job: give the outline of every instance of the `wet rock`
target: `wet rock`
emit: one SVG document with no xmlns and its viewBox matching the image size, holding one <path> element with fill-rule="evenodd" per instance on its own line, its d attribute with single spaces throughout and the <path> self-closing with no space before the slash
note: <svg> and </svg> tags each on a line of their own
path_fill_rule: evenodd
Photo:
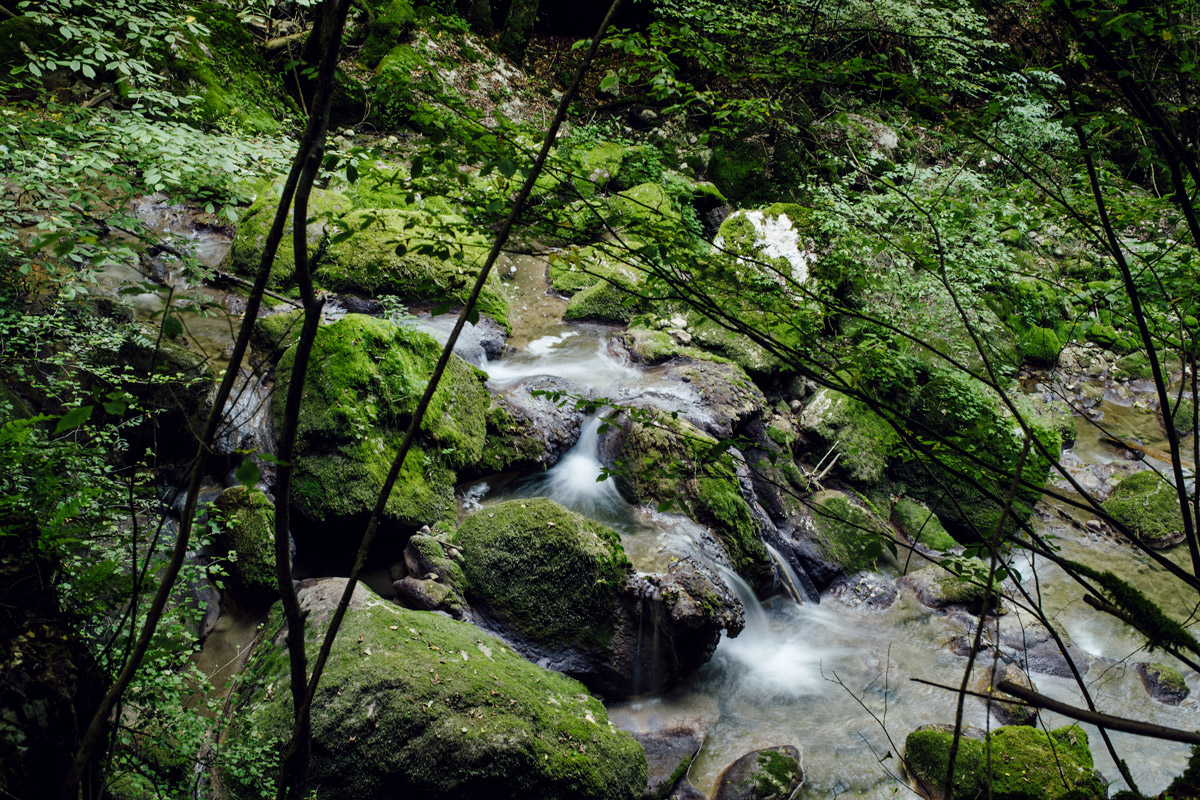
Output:
<svg viewBox="0 0 1200 800">
<path fill-rule="evenodd" d="M 885 610 L 895 603 L 899 595 L 898 589 L 893 581 L 877 573 L 871 572 L 859 572 L 852 576 L 845 576 L 835 581 L 829 590 L 829 596 L 835 601 L 847 607 L 867 611 L 876 612 Z"/>
<path fill-rule="evenodd" d="M 1184 523 L 1175 487 L 1154 472 L 1147 470 L 1133 475 L 1121 481 L 1103 504 L 1104 511 L 1133 532 L 1144 545 L 1155 549 L 1165 549 L 1182 541 L 1184 537 Z"/>
<path fill-rule="evenodd" d="M 707 799 L 687 782 L 686 774 L 692 762 L 720 715 L 719 703 L 714 699 L 710 699 L 696 708 L 690 705 L 686 711 L 662 711 L 660 705 L 635 701 L 628 703 L 609 706 L 610 721 L 620 729 L 630 732 L 644 748 L 648 763 L 648 783 L 643 798 L 681 797 L 697 797 Z"/>
<path fill-rule="evenodd" d="M 1056 631 L 1067 648 L 1067 655 L 1062 652 L 1048 628 L 1018 611 L 999 618 L 988 617 L 982 644 L 984 650 L 996 649 L 1005 661 L 1028 673 L 1040 673 L 1069 678 L 1074 677 L 1067 659 L 1068 654 L 1082 676 L 1087 674 L 1095 658 L 1073 642 L 1063 629 Z M 964 628 L 964 638 L 954 650 L 965 655 L 974 636 L 979 619 L 961 611 L 950 614 L 949 619 Z"/>
<path fill-rule="evenodd" d="M 989 594 L 986 590 L 986 574 L 979 578 L 972 572 L 964 571 L 962 575 L 956 575 L 939 566 L 930 566 L 904 576 L 897 581 L 898 585 L 912 590 L 921 604 L 934 609 L 961 608 L 976 616 L 984 611 L 985 594 L 987 596 L 989 613 L 995 613 L 1000 604 L 1001 587 L 995 585 Z"/>
<path fill-rule="evenodd" d="M 691 384 L 700 399 L 693 408 L 684 410 L 684 416 L 707 433 L 722 438 L 730 436 L 752 418 L 762 416 L 767 405 L 765 396 L 739 366 L 728 363 L 699 360 L 684 360 L 667 366 L 666 377 Z"/>
<path fill-rule="evenodd" d="M 433 579 L 419 579 L 409 576 L 392 583 L 398 601 L 408 607 L 424 611 L 442 611 L 457 619 L 462 619 L 465 615 L 464 605 L 460 597 L 448 586 Z"/>
<path fill-rule="evenodd" d="M 469 516 L 460 528 L 456 540 L 463 548 L 463 571 L 472 608 L 483 623 L 503 631 L 530 660 L 580 679 L 593 689 L 613 698 L 663 689 L 704 664 L 715 649 L 723 629 L 736 636 L 743 624 L 741 603 L 708 568 L 691 559 L 675 562 L 665 574 L 634 576 L 615 531 L 541 498 L 496 504 Z"/>
<path fill-rule="evenodd" d="M 788 800 L 803 781 L 803 771 L 800 764 L 800 754 L 796 746 L 784 745 L 752 752 L 740 758 L 727 768 L 718 779 L 712 800 Z"/>
<path fill-rule="evenodd" d="M 576 681 L 534 666 L 497 639 L 468 624 L 434 614 L 401 608 L 358 588 L 326 666 L 325 678 L 314 702 L 312 720 L 313 754 L 311 785 L 316 795 L 333 800 L 380 800 L 397 797 L 419 797 L 434 800 L 506 800 L 583 797 L 636 800 L 646 784 L 646 761 L 641 747 L 629 735 L 610 726 L 604 707 Z M 265 625 L 263 639 L 251 657 L 240 690 L 235 735 L 254 735 L 273 748 L 290 732 L 287 658 L 281 654 L 288 633 L 278 610 Z M 346 583 L 339 578 L 304 584 L 300 592 L 301 607 L 309 613 L 306 631 L 310 647 L 320 640 Z M 253 778 L 227 770 L 222 777 L 233 794 L 254 794 Z"/>
<path fill-rule="evenodd" d="M 483 472 L 545 470 L 553 465 L 578 441 L 585 416 L 569 399 L 561 405 L 546 396 L 535 396 L 535 392 L 544 391 L 579 394 L 581 389 L 569 381 L 553 376 L 533 376 L 501 387 L 491 386 L 492 402 L 487 418 L 488 437 L 477 470 Z"/>
<path fill-rule="evenodd" d="M 1190 691 L 1182 674 L 1177 670 L 1165 664 L 1157 663 L 1137 662 L 1134 666 L 1137 673 L 1148 693 L 1157 701 L 1169 705 L 1178 705 L 1189 695 Z"/>
<path fill-rule="evenodd" d="M 230 572 L 236 584 L 247 597 L 261 600 L 273 597 L 278 590 L 275 570 L 274 533 L 275 515 L 274 505 L 261 491 L 248 489 L 244 486 L 236 486 L 224 490 L 215 501 L 219 545 L 226 554 L 233 554 Z"/>
<path fill-rule="evenodd" d="M 484 367 L 489 359 L 496 359 L 502 355 L 507 339 L 507 333 L 501 325 L 489 317 L 480 316 L 475 323 L 467 322 L 461 331 L 453 352 L 476 367 Z M 441 344 L 445 344 L 457 320 L 457 314 L 445 314 L 434 317 L 421 313 L 415 323 L 418 328 L 429 333 Z"/>
<path fill-rule="evenodd" d="M 1003 725 L 1037 725 L 1038 709 L 1022 704 L 1012 696 L 993 688 L 1003 681 L 1011 682 L 1031 690 L 1036 688 L 1025 673 L 1014 666 L 1001 663 L 993 670 L 989 668 L 977 677 L 972 686 L 973 691 L 991 696 L 990 710 L 993 716 Z"/>
</svg>

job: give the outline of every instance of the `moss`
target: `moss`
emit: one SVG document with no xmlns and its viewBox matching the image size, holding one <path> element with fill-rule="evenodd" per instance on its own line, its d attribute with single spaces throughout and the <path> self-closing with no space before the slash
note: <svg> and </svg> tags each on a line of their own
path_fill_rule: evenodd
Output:
<svg viewBox="0 0 1200 800">
<path fill-rule="evenodd" d="M 248 489 L 242 485 L 224 490 L 216 501 L 217 519 L 224 545 L 232 560 L 232 573 L 248 591 L 256 594 L 273 593 L 276 587 L 274 540 L 274 505 L 261 491 Z"/>
<path fill-rule="evenodd" d="M 231 263 L 235 272 L 251 278 L 257 274 L 268 234 L 280 201 L 283 181 L 279 180 L 262 188 L 255 201 L 248 207 L 239 220 L 230 254 Z M 307 246 L 309 258 L 314 258 L 319 251 L 329 222 L 350 210 L 351 201 L 339 192 L 312 189 L 309 203 L 309 223 L 307 227 Z M 292 241 L 292 226 L 293 212 L 289 211 L 280 245 L 272 264 L 269 285 L 277 289 L 289 289 L 295 281 L 295 262 Z"/>
<path fill-rule="evenodd" d="M 587 149 L 576 150 L 572 155 L 577 164 L 573 171 L 580 176 L 573 183 L 586 197 L 606 188 L 616 175 L 621 165 L 623 146 L 616 142 L 604 142 Z"/>
<path fill-rule="evenodd" d="M 738 141 L 719 144 L 714 148 L 708 169 L 710 179 L 730 201 L 736 205 L 744 206 L 764 198 L 767 192 L 765 176 L 768 164 L 767 150 L 759 143 Z"/>
<path fill-rule="evenodd" d="M 1030 726 L 999 727 L 989 735 L 987 744 L 981 740 L 962 737 L 955 761 L 954 796 L 967 800 L 991 796 L 996 800 L 1102 800 L 1107 792 L 1095 772 L 1086 733 L 1078 727 L 1061 728 L 1048 733 Z M 908 735 L 905 745 L 905 759 L 909 770 L 924 783 L 936 789 L 945 786 L 952 732 L 940 730 L 919 730 Z M 990 745 L 991 770 L 989 774 L 987 751 Z"/>
<path fill-rule="evenodd" d="M 35 54 L 54 49 L 59 42 L 48 28 L 39 25 L 32 19 L 22 15 L 0 21 L 0 81 L 8 78 L 9 68 L 26 63 L 28 57 L 22 47 L 27 47 Z"/>
<path fill-rule="evenodd" d="M 863 403 L 846 395 L 823 387 L 811 398 L 800 417 L 800 425 L 803 430 L 817 437 L 821 447 L 830 447 L 837 443 L 838 452 L 842 454 L 839 471 L 857 484 L 865 486 L 876 484 L 882 479 L 889 459 L 899 443 L 899 436 L 887 422 Z"/>
<path fill-rule="evenodd" d="M 1144 667 L 1145 671 L 1152 682 L 1164 688 L 1169 694 L 1185 695 L 1189 692 L 1184 677 L 1178 670 L 1168 665 L 1156 662 L 1151 662 Z"/>
<path fill-rule="evenodd" d="M 604 707 L 576 681 L 539 668 L 512 652 L 505 644 L 470 625 L 436 614 L 406 610 L 374 598 L 349 612 L 334 645 L 318 695 L 314 700 L 312 788 L 324 800 L 354 800 L 398 796 L 450 800 L 515 800 L 532 797 L 565 800 L 582 797 L 627 800 L 639 797 L 648 777 L 645 756 L 633 737 L 610 726 Z M 246 670 L 248 701 L 239 713 L 236 735 L 275 756 L 291 726 L 286 657 L 282 645 L 280 615 L 276 610 Z M 256 796 L 263 787 L 227 770 L 224 779 L 246 796 Z M 311 648 L 319 641 L 324 626 L 310 622 L 307 635 Z"/>
<path fill-rule="evenodd" d="M 381 5 L 370 22 L 367 37 L 360 49 L 358 55 L 359 61 L 372 68 L 379 64 L 388 53 L 411 33 L 417 18 L 410 0 L 391 0 Z"/>
<path fill-rule="evenodd" d="M 305 385 L 305 397 L 297 432 L 295 497 L 308 515 L 321 522 L 370 511 L 411 416 L 442 348 L 427 334 L 363 315 L 348 315 L 340 321 L 318 329 Z M 384 513 L 388 520 L 410 527 L 453 516 L 454 470 L 476 462 L 482 454 L 489 397 L 481 382 L 481 374 L 457 357 L 453 356 L 423 420 L 417 446 L 410 452 Z M 281 416 L 295 350 L 291 347 L 280 361 L 274 402 L 277 419 Z"/>
<path fill-rule="evenodd" d="M 623 335 L 623 340 L 628 348 L 638 359 L 647 364 L 656 364 L 678 355 L 681 351 L 681 347 L 670 334 L 664 331 L 632 326 Z"/>
<path fill-rule="evenodd" d="M 690 516 L 712 528 L 729 556 L 735 571 L 755 587 L 768 587 L 773 579 L 773 568 L 734 470 L 722 453 L 711 453 L 715 440 L 684 421 L 663 416 L 653 423 L 628 422 L 618 455 L 619 467 L 617 479 L 624 493 L 637 503 L 652 504 L 668 501 L 679 503 Z"/>
<path fill-rule="evenodd" d="M 1114 519 L 1127 527 L 1142 541 L 1149 546 L 1163 547 L 1178 541 L 1182 535 L 1184 524 L 1175 487 L 1153 471 L 1147 470 L 1127 477 L 1116 486 L 1110 496 L 1102 505 L 1104 511 Z"/>
<path fill-rule="evenodd" d="M 600 244 L 586 247 L 573 247 L 563 252 L 551 254 L 547 273 L 550 284 L 556 291 L 568 294 L 574 294 L 609 279 L 633 283 L 637 276 L 610 257 L 607 245 Z"/>
<path fill-rule="evenodd" d="M 634 237 L 635 243 L 657 241 L 672 242 L 682 230 L 683 221 L 672 200 L 663 188 L 655 183 L 645 183 L 633 187 L 611 197 L 609 201 L 609 208 L 620 222 L 620 227 L 626 237 Z"/>
<path fill-rule="evenodd" d="M 656 147 L 649 145 L 639 145 L 623 148 L 620 157 L 619 165 L 614 176 L 616 189 L 628 189 L 641 184 L 653 184 L 660 180 L 664 172 L 661 153 Z"/>
<path fill-rule="evenodd" d="M 577 293 L 570 299 L 563 315 L 564 320 L 583 320 L 622 323 L 626 323 L 639 311 L 641 304 L 640 298 L 623 289 L 617 284 L 602 280 L 594 285 Z"/>
<path fill-rule="evenodd" d="M 353 200 L 357 208 L 390 208 L 403 209 L 411 207 L 408 198 L 410 189 L 408 169 L 391 165 L 377 164 L 375 168 L 368 171 L 360 170 L 360 178 L 347 189 L 347 193 Z"/>
<path fill-rule="evenodd" d="M 204 122 L 215 125 L 232 125 L 253 133 L 276 133 L 296 111 L 290 101 L 279 77 L 262 55 L 254 38 L 233 9 L 211 2 L 196 6 L 196 17 L 210 30 L 203 41 L 188 48 L 184 57 L 173 64 L 173 69 L 201 98 L 195 109 Z"/>
<path fill-rule="evenodd" d="M 1020 343 L 1026 360 L 1035 365 L 1042 366 L 1052 366 L 1057 363 L 1058 357 L 1063 347 L 1062 343 L 1053 329 L 1034 326 L 1021 336 Z"/>
<path fill-rule="evenodd" d="M 892 518 L 901 532 L 911 540 L 924 545 L 935 551 L 943 552 L 954 548 L 958 543 L 949 534 L 935 515 L 923 504 L 907 498 L 901 498 L 892 509 Z"/>
<path fill-rule="evenodd" d="M 295 336 L 299 335 L 303 322 L 303 310 L 296 310 L 256 318 L 251 336 L 251 343 L 255 349 L 267 356 L 268 360 L 273 360 L 292 344 Z"/>
<path fill-rule="evenodd" d="M 836 564 L 849 574 L 873 567 L 881 551 L 881 537 L 885 532 L 880 524 L 864 509 L 854 504 L 842 493 L 831 492 L 819 495 L 813 508 L 818 540 L 823 556 L 829 561 Z"/>
<path fill-rule="evenodd" d="M 566 509 L 547 499 L 512 500 L 487 507 L 469 516 L 461 526 L 455 541 L 462 546 L 469 596 L 482 599 L 534 641 L 549 645 L 605 646 L 611 643 L 617 594 L 632 570 L 615 531 Z"/>
<path fill-rule="evenodd" d="M 756 800 L 766 800 L 770 798 L 789 798 L 792 785 L 800 771 L 800 765 L 796 760 L 776 750 L 763 750 L 758 753 L 754 791 L 752 797 Z"/>
<path fill-rule="evenodd" d="M 392 128 L 409 124 L 419 104 L 414 92 L 415 86 L 414 75 L 423 72 L 428 66 L 427 59 L 408 44 L 400 44 L 395 47 L 379 62 L 370 89 L 372 94 L 371 120 L 384 128 Z"/>
<path fill-rule="evenodd" d="M 344 215 L 343 224 L 352 233 L 348 238 L 330 245 L 317 271 L 317 280 L 331 290 L 376 296 L 390 293 L 404 300 L 466 302 L 476 273 L 488 251 L 488 241 L 469 226 L 465 219 L 451 214 L 436 214 L 400 209 L 362 209 Z M 478 310 L 508 328 L 508 306 L 497 278 L 493 272 L 477 304 Z M 397 245 L 404 245 L 403 255 L 398 255 Z M 434 252 L 419 252 L 424 247 Z"/>
<path fill-rule="evenodd" d="M 1194 422 L 1196 415 L 1195 401 L 1189 397 L 1184 397 L 1176 404 L 1172 398 L 1173 412 L 1170 417 L 1171 423 L 1179 435 L 1185 436 L 1193 432 L 1195 428 Z"/>
<path fill-rule="evenodd" d="M 693 316 L 689 320 L 688 330 L 695 342 L 706 349 L 736 364 L 751 375 L 771 375 L 783 371 L 785 366 L 778 358 L 745 336 L 728 330 L 716 322 L 706 317 Z"/>
</svg>

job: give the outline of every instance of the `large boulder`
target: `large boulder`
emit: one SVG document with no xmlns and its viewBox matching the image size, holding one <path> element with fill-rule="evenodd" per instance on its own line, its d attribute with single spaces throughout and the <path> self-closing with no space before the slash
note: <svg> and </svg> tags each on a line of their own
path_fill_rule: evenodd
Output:
<svg viewBox="0 0 1200 800">
<path fill-rule="evenodd" d="M 362 315 L 348 315 L 339 321 L 318 329 L 305 383 L 305 398 L 300 415 L 294 461 L 296 470 L 293 501 L 304 515 L 292 522 L 299 541 L 305 533 L 311 545 L 316 534 L 325 547 L 343 551 L 357 541 L 357 529 L 343 542 L 334 523 L 361 520 L 371 511 L 416 405 L 427 384 L 441 349 L 428 334 Z M 456 470 L 478 461 L 483 452 L 488 395 L 482 384 L 483 374 L 453 355 L 420 427 L 420 432 L 384 509 L 384 530 L 408 532 L 430 522 L 454 517 Z M 295 354 L 291 346 L 280 360 L 274 405 L 277 421 L 281 421 Z"/>
<path fill-rule="evenodd" d="M 822 387 L 811 397 L 799 418 L 799 428 L 809 439 L 814 455 L 818 457 L 833 446 L 841 457 L 837 466 L 838 473 L 861 486 L 869 486 L 877 483 L 883 478 L 890 456 L 899 443 L 899 437 L 890 424 L 863 403 L 842 393 Z"/>
<path fill-rule="evenodd" d="M 488 436 L 480 466 L 482 471 L 498 472 L 508 470 L 530 471 L 547 469 L 555 464 L 575 443 L 579 438 L 585 414 L 569 403 L 560 404 L 536 392 L 580 392 L 574 384 L 554 376 L 535 376 L 492 389 L 492 402 L 487 415 Z"/>
<path fill-rule="evenodd" d="M 1102 800 L 1106 795 L 1106 787 L 1094 769 L 1086 732 L 1075 726 L 1060 728 L 1048 733 L 1029 725 L 995 728 L 986 744 L 982 739 L 962 737 L 955 760 L 954 797 L 969 800 L 991 796 L 995 800 L 1067 800 Z M 937 727 L 910 732 L 905 743 L 905 765 L 932 799 L 944 795 L 952 733 Z"/>
<path fill-rule="evenodd" d="M 1153 470 L 1147 470 L 1132 475 L 1119 482 L 1102 506 L 1108 515 L 1125 526 L 1146 546 L 1157 549 L 1164 549 L 1182 541 L 1184 537 L 1184 522 L 1175 487 Z"/>
<path fill-rule="evenodd" d="M 803 773 L 800 763 L 800 752 L 790 744 L 751 752 L 743 756 L 728 767 L 718 778 L 713 800 L 790 800 L 803 780 Z"/>
<path fill-rule="evenodd" d="M 646 781 L 646 762 L 642 749 L 630 736 L 611 727 L 603 705 L 574 680 L 533 665 L 494 638 L 465 623 L 441 615 L 402 609 L 359 588 L 330 655 L 312 710 L 312 790 L 326 800 L 380 800 L 397 797 L 495 800 L 499 798 L 639 798 Z M 255 750 L 275 751 L 292 728 L 285 641 L 288 633 L 276 609 L 247 667 L 234 737 L 253 739 Z M 301 606 L 307 613 L 306 636 L 309 648 L 316 648 L 346 582 L 329 578 L 301 588 Z M 253 773 L 227 768 L 223 779 L 234 788 L 256 795 L 263 788 Z"/>
<path fill-rule="evenodd" d="M 741 606 L 726 587 L 706 568 L 690 560 L 677 562 L 664 574 L 635 576 L 616 532 L 546 499 L 510 500 L 487 507 L 469 516 L 460 527 L 454 543 L 462 548 L 462 568 L 472 609 L 491 624 L 502 627 L 526 654 L 544 664 L 576 677 L 609 697 L 662 689 L 703 665 L 715 649 L 723 629 L 735 636 L 742 628 Z"/>
<path fill-rule="evenodd" d="M 810 506 L 811 512 L 801 515 L 795 520 L 797 529 L 803 531 L 823 561 L 834 565 L 847 575 L 873 568 L 882 552 L 882 538 L 887 532 L 887 527 L 873 508 L 866 506 L 860 500 L 842 492 L 830 490 L 818 492 L 812 496 Z"/>
<path fill-rule="evenodd" d="M 1185 679 L 1179 671 L 1168 665 L 1156 662 L 1138 662 L 1134 666 L 1137 673 L 1148 693 L 1156 700 L 1168 705 L 1178 705 L 1188 696 L 1190 692 Z"/>
<path fill-rule="evenodd" d="M 258 597 L 275 594 L 277 585 L 275 570 L 274 535 L 274 505 L 263 492 L 243 486 L 235 486 L 224 490 L 216 499 L 214 517 L 217 524 L 221 549 L 229 560 L 231 575 L 249 596 Z"/>
<path fill-rule="evenodd" d="M 718 441 L 686 421 L 663 414 L 644 421 L 623 417 L 617 426 L 608 432 L 603 444 L 604 456 L 616 473 L 622 492 L 636 504 L 657 504 L 669 501 L 679 504 L 688 516 L 711 528 L 721 542 L 735 571 L 757 589 L 766 589 L 773 585 L 774 571 L 761 537 L 758 522 L 744 496 L 734 459 L 723 450 L 713 451 Z"/>
</svg>

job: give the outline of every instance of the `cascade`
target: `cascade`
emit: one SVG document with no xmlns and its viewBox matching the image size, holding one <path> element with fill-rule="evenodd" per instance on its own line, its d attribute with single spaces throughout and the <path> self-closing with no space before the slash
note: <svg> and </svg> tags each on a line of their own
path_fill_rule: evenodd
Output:
<svg viewBox="0 0 1200 800">
<path fill-rule="evenodd" d="M 812 602 L 819 603 L 819 593 L 807 573 L 802 570 L 798 572 L 793 568 L 788 560 L 775 548 L 767 543 L 766 548 L 775 565 L 786 594 L 798 603 Z"/>
</svg>

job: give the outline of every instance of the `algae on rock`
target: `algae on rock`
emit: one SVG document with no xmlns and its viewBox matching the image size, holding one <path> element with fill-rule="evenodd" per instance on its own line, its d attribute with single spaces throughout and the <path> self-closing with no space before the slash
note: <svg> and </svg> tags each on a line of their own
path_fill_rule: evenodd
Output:
<svg viewBox="0 0 1200 800">
<path fill-rule="evenodd" d="M 400 796 L 452 800 L 523 800 L 527 798 L 636 800 L 646 784 L 647 765 L 641 746 L 629 735 L 612 727 L 603 706 L 575 681 L 531 664 L 508 648 L 505 643 L 469 625 L 437 614 L 407 610 L 373 596 L 359 587 L 335 643 L 312 709 L 312 787 L 324 800 L 379 800 Z M 276 608 L 267 624 L 265 635 L 248 662 L 236 732 L 269 748 L 281 746 L 292 725 L 283 615 Z M 308 615 L 306 633 L 310 648 L 317 644 L 346 582 L 329 578 L 301 587 L 300 600 Z M 223 779 L 231 785 L 257 794 L 261 784 L 247 785 L 247 775 L 226 770 Z"/>
</svg>

